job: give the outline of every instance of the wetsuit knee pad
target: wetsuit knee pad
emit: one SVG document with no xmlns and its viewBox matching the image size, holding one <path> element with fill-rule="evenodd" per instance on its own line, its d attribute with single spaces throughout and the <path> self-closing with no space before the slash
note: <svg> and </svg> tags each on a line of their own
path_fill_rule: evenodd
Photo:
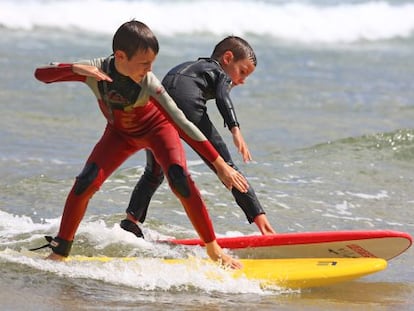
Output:
<svg viewBox="0 0 414 311">
<path fill-rule="evenodd" d="M 99 174 L 99 168 L 96 163 L 87 163 L 82 171 L 76 178 L 75 186 L 74 187 L 74 191 L 76 195 L 80 195 L 84 193 L 88 187 L 92 185 L 96 180 Z"/>
<path fill-rule="evenodd" d="M 168 175 L 170 183 L 172 188 L 182 196 L 188 198 L 191 194 L 189 182 L 189 179 L 184 170 L 181 166 L 177 165 L 171 165 L 169 169 L 168 170 Z"/>
</svg>

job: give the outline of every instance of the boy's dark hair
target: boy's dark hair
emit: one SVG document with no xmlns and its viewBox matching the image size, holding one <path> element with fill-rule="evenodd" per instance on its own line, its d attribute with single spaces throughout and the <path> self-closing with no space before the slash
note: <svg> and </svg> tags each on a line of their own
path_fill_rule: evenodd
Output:
<svg viewBox="0 0 414 311">
<path fill-rule="evenodd" d="M 246 40 L 236 36 L 228 36 L 218 43 L 215 47 L 211 56 L 214 60 L 219 60 L 222 55 L 227 51 L 231 51 L 234 56 L 236 61 L 247 58 L 251 60 L 255 67 L 257 65 L 257 61 L 256 56 L 253 49 Z"/>
<path fill-rule="evenodd" d="M 116 50 L 120 50 L 126 53 L 129 60 L 139 51 L 146 51 L 150 49 L 157 55 L 159 51 L 159 45 L 158 41 L 156 37 L 149 27 L 143 23 L 135 20 L 131 20 L 121 25 L 118 29 L 114 35 L 112 47 L 114 54 Z"/>
</svg>

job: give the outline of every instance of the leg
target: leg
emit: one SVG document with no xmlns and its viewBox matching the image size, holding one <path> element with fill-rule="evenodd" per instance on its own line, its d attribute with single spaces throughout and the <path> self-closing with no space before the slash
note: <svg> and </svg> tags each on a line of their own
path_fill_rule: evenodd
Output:
<svg viewBox="0 0 414 311">
<path fill-rule="evenodd" d="M 147 149 L 146 152 L 146 156 L 147 162 L 144 173 L 136 185 L 132 193 L 128 207 L 126 211 L 127 215 L 125 219 L 121 221 L 120 226 L 121 228 L 134 234 L 140 238 L 144 238 L 142 231 L 137 224 L 137 220 L 142 224 L 145 220 L 150 201 L 153 195 L 163 181 L 164 177 L 161 167 L 156 161 L 151 151 Z"/>
<path fill-rule="evenodd" d="M 161 167 L 155 160 L 154 156 L 150 150 L 146 150 L 146 160 L 147 162 L 144 173 L 136 185 L 131 196 L 130 202 L 126 212 L 131 215 L 142 224 L 145 220 L 150 201 L 153 195 L 163 181 L 164 177 Z"/>
<path fill-rule="evenodd" d="M 174 193 L 181 202 L 193 226 L 201 238 L 206 244 L 215 240 L 214 229 L 205 204 L 198 189 L 187 170 L 185 154 L 184 149 L 177 133 L 171 124 L 165 124 L 155 136 L 150 143 L 150 149 L 152 150 L 157 162 L 160 164 L 167 177 L 170 187 Z"/>
<path fill-rule="evenodd" d="M 80 223 L 86 211 L 87 205 L 93 195 L 112 172 L 128 158 L 131 154 L 137 150 L 135 147 L 132 147 L 124 140 L 114 132 L 107 128 L 104 134 L 91 153 L 81 174 L 77 177 L 74 185 L 67 198 L 63 213 L 59 232 L 57 238 L 51 242 L 52 250 L 59 255 L 67 256 L 70 251 L 70 245 L 65 250 L 64 243 L 59 243 L 59 241 L 66 241 L 70 244 L 73 240 Z M 57 239 L 57 245 L 53 247 L 56 243 Z"/>
</svg>

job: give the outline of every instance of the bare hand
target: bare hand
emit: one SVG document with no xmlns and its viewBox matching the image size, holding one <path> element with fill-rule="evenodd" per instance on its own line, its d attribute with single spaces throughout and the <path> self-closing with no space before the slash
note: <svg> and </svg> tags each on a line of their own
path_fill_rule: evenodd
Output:
<svg viewBox="0 0 414 311">
<path fill-rule="evenodd" d="M 244 162 L 247 162 L 252 160 L 252 156 L 251 155 L 248 147 L 247 144 L 244 139 L 239 128 L 240 127 L 234 126 L 231 130 L 233 138 L 233 141 L 238 150 L 238 151 L 242 156 Z"/>
<path fill-rule="evenodd" d="M 73 64 L 72 67 L 72 71 L 77 74 L 94 78 L 99 81 L 104 80 L 112 83 L 112 79 L 106 74 L 98 68 L 99 67 L 83 64 Z"/>
<path fill-rule="evenodd" d="M 228 267 L 232 269 L 241 269 L 242 265 L 239 261 L 224 253 L 222 249 L 218 244 L 216 240 L 213 241 L 209 243 L 206 243 L 206 247 L 207 253 L 211 260 L 212 260 L 218 263 L 222 266 L 227 268 Z"/>
<path fill-rule="evenodd" d="M 234 187 L 240 191 L 244 193 L 248 191 L 249 186 L 247 181 L 242 174 L 231 167 L 219 156 L 216 160 L 212 163 L 216 169 L 218 177 L 229 190 L 230 190 Z"/>
<path fill-rule="evenodd" d="M 266 215 L 264 214 L 260 214 L 254 218 L 254 221 L 257 226 L 263 235 L 267 235 L 276 234 L 276 232 L 272 227 L 269 222 Z"/>
</svg>

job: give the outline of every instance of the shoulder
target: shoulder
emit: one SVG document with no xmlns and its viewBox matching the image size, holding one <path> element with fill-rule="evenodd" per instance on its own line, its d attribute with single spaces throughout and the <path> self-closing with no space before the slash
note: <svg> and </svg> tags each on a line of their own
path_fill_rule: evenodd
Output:
<svg viewBox="0 0 414 311">
<path fill-rule="evenodd" d="M 140 83 L 143 87 L 147 86 L 151 86 L 161 84 L 160 81 L 152 71 L 149 71 L 144 77 Z"/>
<path fill-rule="evenodd" d="M 153 72 L 149 71 L 145 76 L 139 84 L 145 92 L 147 92 L 151 95 L 158 95 L 162 94 L 166 91 L 160 81 Z"/>
<path fill-rule="evenodd" d="M 204 62 L 204 67 L 205 67 L 204 71 L 209 77 L 215 81 L 220 84 L 227 84 L 231 83 L 231 79 L 223 69 L 218 61 L 210 58 Z"/>
<path fill-rule="evenodd" d="M 171 69 L 170 69 L 167 74 L 170 75 L 178 74 L 182 74 L 189 70 L 193 70 L 192 67 L 192 65 L 196 63 L 196 61 L 189 61 L 178 64 Z"/>
</svg>

